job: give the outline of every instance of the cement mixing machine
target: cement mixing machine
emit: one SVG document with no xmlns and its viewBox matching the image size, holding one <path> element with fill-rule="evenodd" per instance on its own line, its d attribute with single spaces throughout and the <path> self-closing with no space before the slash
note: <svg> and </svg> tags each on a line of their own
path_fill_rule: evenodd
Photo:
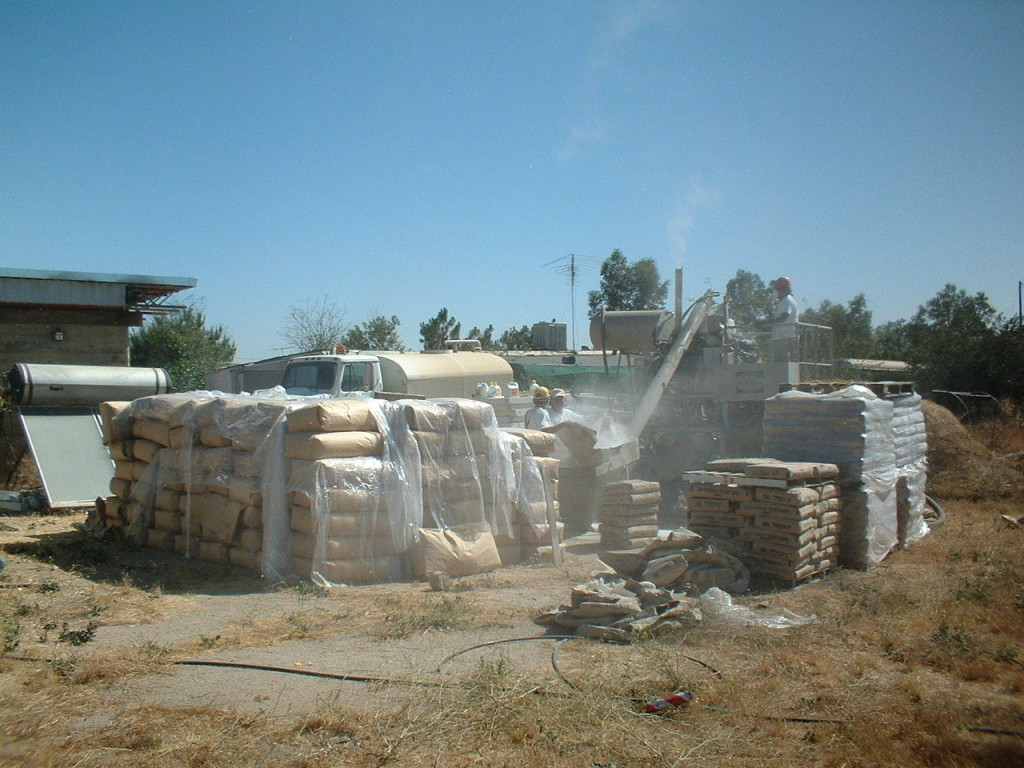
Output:
<svg viewBox="0 0 1024 768">
<path fill-rule="evenodd" d="M 633 472 L 671 487 L 683 472 L 703 465 L 714 457 L 760 455 L 764 401 L 781 390 L 805 381 L 832 377 L 831 328 L 799 323 L 797 352 L 780 355 L 773 346 L 770 333 L 736 325 L 728 316 L 727 307 L 716 303 L 716 293 L 708 291 L 686 311 L 600 311 L 591 318 L 590 337 L 595 349 L 603 350 L 606 358 L 626 359 L 634 366 L 638 385 L 631 400 L 620 393 L 619 409 L 626 410 L 630 433 L 641 441 L 641 463 Z"/>
</svg>

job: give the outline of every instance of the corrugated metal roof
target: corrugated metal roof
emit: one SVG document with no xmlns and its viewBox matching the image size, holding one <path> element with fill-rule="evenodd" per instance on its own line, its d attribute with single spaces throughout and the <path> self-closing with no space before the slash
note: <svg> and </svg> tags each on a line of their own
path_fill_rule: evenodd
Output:
<svg viewBox="0 0 1024 768">
<path fill-rule="evenodd" d="M 0 267 L 0 287 L 4 286 L 0 300 L 16 303 L 76 304 L 92 306 L 123 306 L 144 308 L 156 306 L 161 299 L 177 292 L 195 287 L 198 281 L 194 278 L 140 275 L 16 269 Z"/>
<path fill-rule="evenodd" d="M 172 292 L 195 287 L 197 283 L 197 278 L 124 274 L 95 273 L 48 270 L 31 270 L 0 267 L 0 277 L 6 277 L 30 279 L 63 280 L 85 282 L 136 284 L 173 288 Z"/>
</svg>

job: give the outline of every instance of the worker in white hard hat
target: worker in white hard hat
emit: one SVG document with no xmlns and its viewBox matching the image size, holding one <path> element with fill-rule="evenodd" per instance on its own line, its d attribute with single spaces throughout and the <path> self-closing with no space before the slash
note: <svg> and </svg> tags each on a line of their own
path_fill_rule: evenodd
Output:
<svg viewBox="0 0 1024 768">
<path fill-rule="evenodd" d="M 776 291 L 777 301 L 773 317 L 768 321 L 772 326 L 772 336 L 776 359 L 791 360 L 796 358 L 797 348 L 797 325 L 799 317 L 798 307 L 792 293 L 792 284 L 789 278 L 784 276 L 775 279 L 768 285 Z"/>
<path fill-rule="evenodd" d="M 540 430 L 552 424 L 548 407 L 550 400 L 550 392 L 547 387 L 537 386 L 533 393 L 533 401 L 534 405 L 526 412 L 524 423 L 525 428 L 535 430 Z"/>
<path fill-rule="evenodd" d="M 570 409 L 565 408 L 566 394 L 563 389 L 553 389 L 550 394 L 549 418 L 552 426 L 567 421 L 581 421 L 580 415 Z"/>
</svg>

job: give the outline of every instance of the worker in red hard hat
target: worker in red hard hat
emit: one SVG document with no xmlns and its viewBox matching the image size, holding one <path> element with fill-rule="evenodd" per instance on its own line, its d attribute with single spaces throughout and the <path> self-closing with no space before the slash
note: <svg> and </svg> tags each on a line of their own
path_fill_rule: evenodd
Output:
<svg viewBox="0 0 1024 768">
<path fill-rule="evenodd" d="M 792 284 L 789 278 L 784 276 L 775 279 L 768 285 L 776 291 L 777 300 L 773 317 L 768 321 L 772 326 L 772 336 L 776 359 L 787 360 L 792 360 L 796 358 L 798 340 L 797 327 L 799 316 L 798 308 L 792 293 Z"/>
</svg>

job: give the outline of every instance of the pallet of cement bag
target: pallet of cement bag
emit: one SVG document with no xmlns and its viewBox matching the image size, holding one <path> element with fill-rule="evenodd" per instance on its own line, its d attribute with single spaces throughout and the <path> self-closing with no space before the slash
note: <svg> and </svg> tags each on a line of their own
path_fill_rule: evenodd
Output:
<svg viewBox="0 0 1024 768">
<path fill-rule="evenodd" d="M 657 509 L 648 510 L 644 509 L 640 509 L 634 514 L 622 514 L 612 511 L 599 510 L 596 516 L 597 522 L 607 524 L 611 526 L 624 527 L 639 525 L 657 525 Z"/>
<path fill-rule="evenodd" d="M 730 528 L 737 528 L 745 524 L 738 516 L 733 513 L 720 513 L 697 511 L 690 509 L 688 517 L 689 523 L 693 525 L 714 526 Z"/>
<path fill-rule="evenodd" d="M 658 535 L 658 525 L 642 525 L 623 527 L 612 526 L 605 523 L 600 523 L 598 529 L 602 545 L 620 548 L 630 548 L 647 544 Z"/>
<path fill-rule="evenodd" d="M 794 585 L 825 573 L 833 567 L 829 561 L 809 562 L 796 567 L 768 563 L 760 564 L 750 563 L 751 574 L 760 577 L 764 577 Z"/>
<path fill-rule="evenodd" d="M 784 480 L 792 484 L 810 481 L 834 479 L 839 476 L 839 468 L 834 464 L 811 462 L 771 462 L 769 463 L 748 465 L 744 471 L 745 477 L 778 480 Z"/>
<path fill-rule="evenodd" d="M 800 485 L 784 489 L 759 487 L 754 489 L 753 497 L 755 501 L 786 506 L 800 507 L 823 499 L 838 498 L 839 493 L 838 486 L 833 483 L 827 483 L 816 485 Z"/>
<path fill-rule="evenodd" d="M 752 488 L 729 483 L 692 482 L 690 486 L 690 498 L 719 499 L 738 502 L 749 500 L 752 496 Z"/>
<path fill-rule="evenodd" d="M 705 470 L 713 472 L 735 475 L 745 475 L 746 467 L 754 465 L 759 465 L 771 463 L 777 463 L 777 460 L 769 458 L 724 458 L 710 461 L 705 466 Z"/>
<path fill-rule="evenodd" d="M 602 496 L 637 495 L 652 493 L 660 493 L 661 488 L 660 483 L 652 481 L 634 480 L 624 480 L 606 484 L 601 488 Z"/>
<path fill-rule="evenodd" d="M 722 514 L 726 514 L 734 512 L 740 505 L 724 498 L 711 498 L 696 496 L 691 496 L 687 502 L 687 510 L 691 512 L 702 512 Z"/>
</svg>

